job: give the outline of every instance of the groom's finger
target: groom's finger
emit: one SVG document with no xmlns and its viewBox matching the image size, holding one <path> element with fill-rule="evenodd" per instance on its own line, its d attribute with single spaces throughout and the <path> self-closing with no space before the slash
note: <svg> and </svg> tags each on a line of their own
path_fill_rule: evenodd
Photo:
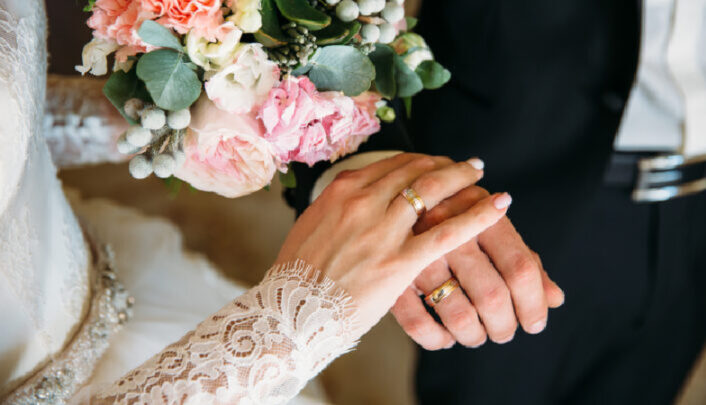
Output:
<svg viewBox="0 0 706 405">
<path fill-rule="evenodd" d="M 492 261 L 498 271 L 502 276 L 510 289 L 517 317 L 525 331 L 532 334 L 540 333 L 546 326 L 548 311 L 547 296 L 544 290 L 541 267 L 512 224 L 505 218 L 479 237 L 479 245 Z"/>
<path fill-rule="evenodd" d="M 438 324 L 426 310 L 419 296 L 409 287 L 398 299 L 395 305 L 392 307 L 391 312 L 405 332 L 416 342 L 426 350 L 438 350 L 452 347 L 455 341 L 449 332 L 442 326 Z"/>
<path fill-rule="evenodd" d="M 465 346 L 474 348 L 483 344 L 487 339 L 486 330 L 478 318 L 478 314 L 460 286 L 433 307 L 443 324 L 457 342 Z M 452 275 L 445 260 L 438 260 L 426 269 L 415 281 L 416 285 L 426 296 L 450 279 Z"/>
</svg>

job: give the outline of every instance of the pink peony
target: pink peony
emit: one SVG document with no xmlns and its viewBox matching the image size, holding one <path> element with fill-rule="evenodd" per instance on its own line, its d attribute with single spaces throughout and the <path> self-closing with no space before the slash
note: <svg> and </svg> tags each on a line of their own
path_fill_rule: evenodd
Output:
<svg viewBox="0 0 706 405">
<path fill-rule="evenodd" d="M 189 183 L 197 189 L 215 192 L 226 197 L 234 198 L 260 190 L 271 182 L 277 168 L 271 145 L 262 137 L 264 130 L 260 121 L 252 114 L 228 114 L 219 109 L 206 97 L 202 97 L 193 108 L 193 121 L 184 142 L 186 157 L 185 163 L 176 171 L 175 176 Z"/>
<path fill-rule="evenodd" d="M 334 160 L 344 154 L 354 151 L 370 135 L 379 131 L 379 123 L 375 115 L 375 103 L 380 97 L 367 93 L 358 100 L 343 95 L 338 92 L 317 92 L 313 83 L 306 76 L 296 78 L 288 77 L 279 86 L 272 89 L 260 110 L 260 116 L 266 129 L 265 138 L 272 143 L 279 159 L 284 163 L 293 161 L 302 162 L 312 165 L 321 160 Z"/>
<path fill-rule="evenodd" d="M 221 0 L 97 0 L 93 8 L 93 13 L 87 22 L 88 26 L 94 30 L 93 35 L 98 38 L 114 42 L 122 46 L 116 56 L 119 61 L 124 61 L 129 56 L 155 49 L 142 41 L 137 32 L 144 21 L 157 19 L 160 24 L 173 29 L 182 35 L 193 29 L 197 34 L 205 37 L 212 41 L 223 38 L 233 29 L 232 24 L 224 24 L 221 8 L 222 4 Z"/>
<path fill-rule="evenodd" d="M 163 25 L 172 28 L 177 32 L 184 35 L 193 29 L 195 34 L 204 37 L 213 42 L 217 39 L 222 39 L 228 31 L 228 27 L 224 25 L 223 13 L 221 9 L 223 5 L 221 0 L 163 0 L 160 2 L 170 4 L 164 8 L 164 15 L 157 21 Z M 159 3 L 159 0 L 148 0 L 152 3 Z"/>
</svg>

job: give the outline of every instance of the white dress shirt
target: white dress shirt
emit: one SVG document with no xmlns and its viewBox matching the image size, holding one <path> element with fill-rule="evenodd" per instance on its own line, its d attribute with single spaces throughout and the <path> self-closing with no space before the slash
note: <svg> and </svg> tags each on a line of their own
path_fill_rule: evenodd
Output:
<svg viewBox="0 0 706 405">
<path fill-rule="evenodd" d="M 635 84 L 627 104 L 615 145 L 616 149 L 622 151 L 653 151 L 676 152 L 691 156 L 706 154 L 706 0 L 644 0 L 643 25 L 640 60 Z"/>
</svg>

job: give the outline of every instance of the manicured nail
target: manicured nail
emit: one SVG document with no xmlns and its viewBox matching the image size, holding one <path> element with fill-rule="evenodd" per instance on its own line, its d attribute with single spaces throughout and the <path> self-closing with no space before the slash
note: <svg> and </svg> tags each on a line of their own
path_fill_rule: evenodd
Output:
<svg viewBox="0 0 706 405">
<path fill-rule="evenodd" d="M 537 322 L 530 326 L 527 330 L 528 333 L 533 334 L 537 334 L 541 332 L 545 329 L 546 325 L 546 319 Z"/>
<path fill-rule="evenodd" d="M 483 160 L 474 157 L 466 161 L 468 162 L 472 167 L 480 171 L 484 170 L 485 165 Z"/>
<path fill-rule="evenodd" d="M 493 199 L 493 203 L 496 208 L 500 210 L 507 208 L 512 202 L 512 197 L 507 193 L 503 193 L 496 195 Z"/>
</svg>

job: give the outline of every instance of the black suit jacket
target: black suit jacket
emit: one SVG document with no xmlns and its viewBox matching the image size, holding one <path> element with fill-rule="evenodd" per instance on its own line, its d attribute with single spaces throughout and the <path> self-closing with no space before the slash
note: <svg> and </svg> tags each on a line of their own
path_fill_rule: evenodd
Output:
<svg viewBox="0 0 706 405">
<path fill-rule="evenodd" d="M 373 136 L 361 150 L 402 149 L 437 155 L 447 155 L 457 160 L 478 156 L 486 162 L 486 176 L 480 184 L 492 191 L 510 191 L 515 201 L 509 215 L 532 247 L 540 251 L 560 247 L 564 235 L 600 186 L 623 110 L 636 72 L 639 48 L 641 12 L 639 2 L 634 0 L 425 0 L 416 31 L 425 37 L 437 59 L 452 72 L 452 81 L 441 90 L 423 92 L 414 98 L 412 117 L 384 127 L 382 133 Z M 286 192 L 287 200 L 300 211 L 306 207 L 313 182 L 328 165 L 320 164 L 312 168 L 296 166 L 299 188 Z"/>
</svg>

